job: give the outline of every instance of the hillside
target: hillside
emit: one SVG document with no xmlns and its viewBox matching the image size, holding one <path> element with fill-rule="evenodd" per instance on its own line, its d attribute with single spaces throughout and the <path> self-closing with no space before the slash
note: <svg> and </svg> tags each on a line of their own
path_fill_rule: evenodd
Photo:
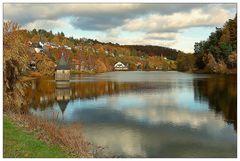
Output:
<svg viewBox="0 0 240 161">
<path fill-rule="evenodd" d="M 128 66 L 130 70 L 175 70 L 176 68 L 175 62 L 177 54 L 180 52 L 176 50 L 164 47 L 156 46 L 126 45 L 122 45 L 111 43 L 105 43 L 94 40 L 84 38 L 76 39 L 72 37 L 66 37 L 63 32 L 55 34 L 52 33 L 52 31 L 47 32 L 46 30 L 37 30 L 35 29 L 31 31 L 26 31 L 28 39 L 28 46 L 32 54 L 33 61 L 37 62 L 36 61 L 35 56 L 39 57 L 39 54 L 43 54 L 48 56 L 56 65 L 62 52 L 64 53 L 67 59 L 71 65 L 72 71 L 77 72 L 101 72 L 112 71 L 115 63 L 122 62 Z"/>
<path fill-rule="evenodd" d="M 167 58 L 168 59 L 172 60 L 176 60 L 178 54 L 182 52 L 175 49 L 173 49 L 166 47 L 159 46 L 145 45 L 147 46 L 139 45 L 124 45 L 127 47 L 133 50 L 136 50 L 139 55 L 137 56 L 142 56 L 141 53 L 145 53 L 150 56 L 162 56 Z"/>
</svg>

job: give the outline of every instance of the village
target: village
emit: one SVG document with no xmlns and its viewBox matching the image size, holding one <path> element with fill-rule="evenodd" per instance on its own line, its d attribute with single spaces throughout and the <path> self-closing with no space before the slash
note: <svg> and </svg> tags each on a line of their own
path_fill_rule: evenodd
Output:
<svg viewBox="0 0 240 161">
<path fill-rule="evenodd" d="M 169 59 L 165 56 L 148 57 L 140 56 L 132 56 L 130 51 L 124 52 L 108 49 L 110 48 L 102 49 L 94 46 L 92 42 L 89 43 L 82 43 L 81 45 L 75 45 L 69 46 L 64 44 L 60 45 L 56 43 L 45 41 L 47 42 L 39 41 L 36 42 L 28 41 L 27 46 L 31 54 L 31 59 L 29 63 L 29 68 L 31 73 L 41 72 L 40 66 L 39 68 L 37 64 L 47 57 L 49 61 L 52 61 L 52 72 L 54 69 L 54 73 L 58 69 L 57 65 L 60 60 L 60 62 L 64 61 L 68 65 L 68 69 L 70 73 L 90 73 L 112 71 L 124 71 L 135 70 L 139 71 L 144 70 L 173 70 L 177 67 L 174 67 L 175 62 Z M 85 39 L 83 39 L 83 42 L 88 41 Z M 54 59 L 52 58 L 54 54 Z"/>
</svg>

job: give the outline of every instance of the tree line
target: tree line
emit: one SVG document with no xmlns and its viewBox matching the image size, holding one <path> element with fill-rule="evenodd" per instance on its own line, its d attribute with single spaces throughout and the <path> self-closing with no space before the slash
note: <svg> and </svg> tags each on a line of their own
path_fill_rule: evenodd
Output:
<svg viewBox="0 0 240 161">
<path fill-rule="evenodd" d="M 194 54 L 196 57 L 196 64 L 197 68 L 201 69 L 205 69 L 211 72 L 214 72 L 215 68 L 222 65 L 226 68 L 231 69 L 236 68 L 237 64 L 237 14 L 234 19 L 230 19 L 226 22 L 222 28 L 216 28 L 216 31 L 211 33 L 208 39 L 205 41 L 196 42 L 194 46 Z"/>
<path fill-rule="evenodd" d="M 178 70 L 183 71 L 193 71 L 205 73 L 236 73 L 237 63 L 237 14 L 234 19 L 230 19 L 220 28 L 216 27 L 215 31 L 211 33 L 207 40 L 198 42 L 195 43 L 194 48 L 194 54 L 178 54 L 177 59 L 177 66 Z"/>
</svg>

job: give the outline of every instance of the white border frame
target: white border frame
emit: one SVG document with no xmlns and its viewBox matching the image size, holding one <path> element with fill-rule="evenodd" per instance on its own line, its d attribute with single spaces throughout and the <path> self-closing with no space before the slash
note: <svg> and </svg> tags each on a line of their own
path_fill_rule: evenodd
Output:
<svg viewBox="0 0 240 161">
<path fill-rule="evenodd" d="M 1 13 L 0 11 L 1 22 L 0 27 L 1 25 L 1 35 L 0 33 L 1 43 L 0 50 L 2 54 L 0 57 L 1 70 L 1 74 L 0 78 L 1 82 L 1 101 L 0 107 L 2 107 L 0 114 L 1 115 L 0 124 L 1 133 L 0 138 L 1 145 L 0 146 L 1 152 L 0 150 L 0 155 L 3 160 L 3 106 L 3 15 L 3 4 L 6 3 L 117 3 L 115 4 L 122 3 L 174 3 L 225 3 L 237 3 L 237 15 L 239 16 L 239 14 L 240 1 L 236 0 L 210 0 L 212 1 L 206 0 L 170 0 L 172 1 L 166 0 L 102 0 L 67 0 L 35 0 L 4 0 L 0 2 Z M 237 84 L 237 134 L 239 131 L 239 115 L 240 111 L 239 106 L 239 87 Z M 237 146 L 237 158 L 224 158 L 218 159 L 220 158 L 212 159 L 211 157 L 211 160 L 236 160 L 239 156 L 239 146 Z M 237 64 L 237 83 L 238 81 L 240 76 L 239 75 L 239 66 L 240 58 L 239 54 L 238 55 Z M 238 18 L 238 25 L 237 29 L 238 31 L 238 36 L 236 37 L 240 38 L 239 29 L 240 29 L 239 24 L 239 17 Z M 170 158 L 167 160 L 184 160 L 189 158 L 185 158 L 171 159 Z M 143 158 L 131 158 L 131 160 L 136 161 L 140 159 L 145 159 Z M 238 39 L 237 48 L 237 54 L 238 52 L 239 53 L 239 41 Z M 166 158 L 150 158 L 155 160 L 158 159 L 168 159 Z M 89 160 L 88 158 L 81 158 L 81 160 Z M 237 145 L 239 145 L 239 138 L 237 138 Z M 200 160 L 205 159 L 209 159 L 207 158 L 200 158 Z M 77 158 L 72 158 L 70 160 L 74 160 Z M 97 158 L 100 159 L 107 159 L 105 158 Z M 20 158 L 25 160 L 27 158 Z M 63 160 L 60 157 L 59 160 Z M 110 157 L 108 160 L 112 160 Z M 193 158 L 188 159 L 193 160 Z M 7 159 L 10 160 L 14 160 L 12 159 Z M 42 160 L 40 159 L 35 159 L 38 160 Z M 92 159 L 90 160 L 95 160 L 96 159 Z"/>
</svg>

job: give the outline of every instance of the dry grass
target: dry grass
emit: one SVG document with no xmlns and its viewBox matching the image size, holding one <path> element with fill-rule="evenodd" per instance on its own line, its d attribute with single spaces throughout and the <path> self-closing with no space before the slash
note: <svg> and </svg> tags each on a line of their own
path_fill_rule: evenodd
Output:
<svg viewBox="0 0 240 161">
<path fill-rule="evenodd" d="M 99 147 L 97 148 L 92 145 L 88 142 L 85 141 L 83 137 L 81 128 L 79 124 L 63 125 L 60 124 L 55 121 L 48 121 L 45 119 L 40 119 L 28 114 L 18 114 L 10 112 L 6 112 L 8 113 L 5 113 L 13 122 L 19 126 L 24 128 L 28 131 L 36 133 L 37 137 L 42 140 L 48 143 L 53 144 L 57 144 L 70 154 L 77 157 L 94 157 L 98 150 Z"/>
</svg>

